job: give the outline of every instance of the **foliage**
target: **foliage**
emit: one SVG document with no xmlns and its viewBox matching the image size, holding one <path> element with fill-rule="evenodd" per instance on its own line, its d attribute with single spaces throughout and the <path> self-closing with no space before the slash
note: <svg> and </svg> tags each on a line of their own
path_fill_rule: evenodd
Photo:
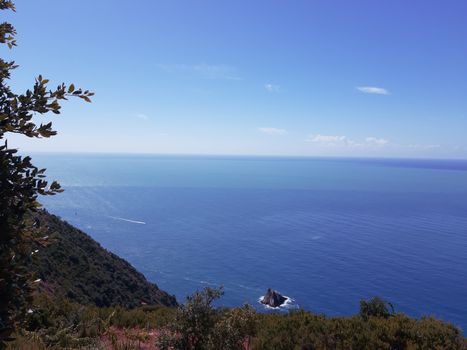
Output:
<svg viewBox="0 0 467 350">
<path fill-rule="evenodd" d="M 147 281 L 145 277 L 127 262 L 103 248 L 88 235 L 55 216 L 48 213 L 44 210 L 39 210 L 28 216 L 28 220 L 39 224 L 44 230 L 43 234 L 47 239 L 35 244 L 37 252 L 33 256 L 30 268 L 41 281 L 36 285 L 45 292 L 60 296 L 66 297 L 73 301 L 83 304 L 92 304 L 103 307 L 118 306 L 133 308 L 143 304 L 154 305 L 177 306 L 176 298 L 161 290 L 154 284 Z M 50 243 L 45 250 L 44 246 L 45 242 Z"/>
<path fill-rule="evenodd" d="M 55 181 L 49 184 L 45 179 L 44 169 L 40 169 L 33 165 L 30 157 L 17 155 L 17 149 L 9 149 L 6 137 L 9 133 L 19 134 L 33 138 L 47 138 L 56 134 L 51 122 L 36 124 L 35 116 L 49 113 L 60 114 L 61 102 L 70 96 L 77 97 L 89 102 L 93 92 L 76 89 L 73 84 L 68 86 L 61 84 L 55 89 L 48 89 L 47 85 L 49 81 L 40 75 L 36 78 L 33 88 L 21 94 L 14 93 L 7 84 L 13 70 L 18 66 L 13 62 L 8 62 L 0 58 L 0 142 L 4 140 L 0 147 L 0 347 L 4 346 L 3 341 L 9 337 L 18 318 L 29 299 L 30 291 L 29 276 L 24 266 L 30 255 L 30 244 L 35 238 L 31 228 L 26 227 L 23 221 L 25 213 L 38 207 L 37 195 L 52 195 L 61 191 L 60 185 Z M 10 48 L 16 46 L 15 29 L 11 24 L 7 22 L 0 24 L 0 44 L 4 44 Z M 15 10 L 13 2 L 8 0 L 0 0 L 0 10 Z"/>
<path fill-rule="evenodd" d="M 174 319 L 157 341 L 157 346 L 162 350 L 167 349 L 190 349 L 194 350 L 215 349 L 235 350 L 244 348 L 244 344 L 247 338 L 254 334 L 255 320 L 255 311 L 249 306 L 228 310 L 220 310 L 213 308 L 213 302 L 222 296 L 223 292 L 222 288 L 217 289 L 205 288 L 204 290 L 199 291 L 188 297 L 184 305 L 179 306 Z"/>
<path fill-rule="evenodd" d="M 416 320 L 403 314 L 395 314 L 390 318 L 373 316 L 365 320 L 358 315 L 350 317 L 328 317 L 301 310 L 297 310 L 286 313 L 276 313 L 258 314 L 249 306 L 227 309 L 214 309 L 203 291 L 190 298 L 190 303 L 199 304 L 177 309 L 160 306 L 145 306 L 130 310 L 119 307 L 102 308 L 91 305 L 81 305 L 64 298 L 51 297 L 43 294 L 36 296 L 32 313 L 28 314 L 26 326 L 17 333 L 15 342 L 9 344 L 9 349 L 27 349 L 31 350 L 72 348 L 113 349 L 138 349 L 138 342 L 150 345 L 155 333 L 163 332 L 156 340 L 161 349 L 190 349 L 189 339 L 184 345 L 173 337 L 187 338 L 186 334 L 172 332 L 185 332 L 191 335 L 196 333 L 185 320 L 190 320 L 192 326 L 196 326 L 204 341 L 196 344 L 196 348 L 192 344 L 191 349 L 229 349 L 320 350 L 369 350 L 377 349 L 400 350 L 467 350 L 467 339 L 462 336 L 458 328 L 452 325 L 430 317 Z M 192 316 L 198 312 L 202 315 L 209 315 L 210 321 L 205 322 L 212 327 L 201 327 L 197 318 Z M 175 325 L 182 320 L 183 327 Z"/>
<path fill-rule="evenodd" d="M 360 309 L 359 314 L 364 320 L 368 320 L 369 317 L 381 317 L 388 318 L 394 314 L 394 308 L 392 304 L 384 300 L 379 297 L 375 296 L 371 300 L 367 301 L 363 300 L 360 301 Z"/>
<path fill-rule="evenodd" d="M 459 329 L 450 324 L 431 318 L 414 319 L 402 314 L 396 314 L 392 317 L 370 317 L 367 321 L 359 316 L 328 318 L 322 315 L 316 315 L 299 309 L 288 314 L 266 314 L 258 315 L 259 319 L 257 335 L 252 342 L 252 349 L 291 350 L 298 349 L 331 350 L 329 349 L 362 350 L 385 349 L 391 350 L 414 349 L 422 350 L 441 349 L 446 350 L 467 349 L 467 343 L 460 333 Z"/>
<path fill-rule="evenodd" d="M 158 347 L 162 349 L 191 349 L 196 350 L 205 349 L 208 341 L 210 332 L 215 324 L 217 316 L 216 310 L 212 307 L 212 303 L 223 294 L 222 289 L 215 289 L 207 288 L 200 292 L 196 292 L 192 295 L 188 296 L 184 305 L 180 305 L 177 311 L 175 319 L 169 326 L 166 333 L 158 339 Z"/>
<path fill-rule="evenodd" d="M 239 350 L 249 346 L 251 336 L 255 335 L 256 323 L 256 319 L 255 310 L 247 304 L 242 307 L 225 310 L 221 313 L 221 316 L 214 326 L 211 332 L 208 349 L 212 349 Z"/>
<path fill-rule="evenodd" d="M 105 308 L 92 305 L 83 305 L 70 301 L 66 298 L 48 296 L 43 294 L 35 297 L 33 312 L 27 315 L 23 330 L 19 330 L 15 341 L 9 344 L 11 349 L 16 349 L 28 344 L 36 344 L 30 349 L 41 349 L 84 348 L 97 348 L 104 336 L 111 336 L 117 328 L 127 330 L 126 334 L 139 334 L 143 340 L 144 334 L 153 329 L 166 326 L 173 317 L 175 309 L 161 306 L 146 306 L 133 309 L 127 309 L 120 307 Z M 140 332 L 134 332 L 137 328 Z"/>
</svg>

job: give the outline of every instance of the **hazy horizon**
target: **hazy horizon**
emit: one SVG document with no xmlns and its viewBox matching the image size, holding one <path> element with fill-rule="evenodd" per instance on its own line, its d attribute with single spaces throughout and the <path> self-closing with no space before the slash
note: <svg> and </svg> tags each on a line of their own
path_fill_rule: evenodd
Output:
<svg viewBox="0 0 467 350">
<path fill-rule="evenodd" d="M 280 158 L 317 159 L 350 160 L 354 159 L 373 160 L 411 160 L 415 161 L 419 160 L 428 161 L 458 161 L 467 162 L 467 158 L 454 158 L 456 157 L 439 158 L 427 156 L 426 157 L 406 156 L 357 156 L 349 155 L 345 156 L 333 155 L 296 155 L 266 154 L 250 154 L 206 153 L 167 153 L 145 152 L 120 152 L 78 151 L 43 151 L 18 149 L 18 153 L 26 153 L 33 156 L 36 155 L 64 155 L 115 156 L 138 156 L 185 157 L 218 157 L 263 158 Z"/>
</svg>

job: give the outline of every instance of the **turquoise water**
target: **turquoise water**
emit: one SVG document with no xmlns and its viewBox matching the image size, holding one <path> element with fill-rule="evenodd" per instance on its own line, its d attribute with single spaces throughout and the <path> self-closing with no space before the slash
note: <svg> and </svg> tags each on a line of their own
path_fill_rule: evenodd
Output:
<svg viewBox="0 0 467 350">
<path fill-rule="evenodd" d="M 231 157 L 35 155 L 34 162 L 48 168 L 49 177 L 59 179 L 66 190 L 62 195 L 41 199 L 48 209 L 87 232 L 105 247 L 128 260 L 151 280 L 183 301 L 184 296 L 206 286 L 224 285 L 226 293 L 222 301 L 227 306 L 238 305 L 246 301 L 263 310 L 257 301 L 269 286 L 294 299 L 293 306 L 331 315 L 349 315 L 357 312 L 360 299 L 378 295 L 392 302 L 398 310 L 414 316 L 433 315 L 467 328 L 467 161 Z"/>
</svg>

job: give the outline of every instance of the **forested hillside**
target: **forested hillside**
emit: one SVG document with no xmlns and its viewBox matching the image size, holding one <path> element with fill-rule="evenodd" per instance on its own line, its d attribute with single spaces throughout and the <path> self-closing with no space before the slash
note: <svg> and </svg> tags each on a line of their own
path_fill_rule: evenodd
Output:
<svg viewBox="0 0 467 350">
<path fill-rule="evenodd" d="M 127 262 L 104 248 L 85 233 L 46 211 L 42 210 L 33 215 L 31 219 L 35 226 L 40 227 L 43 238 L 38 240 L 36 248 L 37 252 L 33 255 L 30 266 L 39 280 L 39 290 L 58 296 L 64 296 L 73 301 L 83 304 L 93 304 L 100 307 L 117 306 L 132 308 L 146 304 L 153 305 L 176 306 L 176 298 L 161 290 L 154 284 L 147 281 L 145 277 Z"/>
</svg>

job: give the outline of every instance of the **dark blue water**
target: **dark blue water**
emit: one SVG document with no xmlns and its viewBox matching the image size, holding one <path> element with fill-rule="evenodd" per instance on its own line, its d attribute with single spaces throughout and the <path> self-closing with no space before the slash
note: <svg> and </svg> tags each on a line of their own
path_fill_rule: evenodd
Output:
<svg viewBox="0 0 467 350">
<path fill-rule="evenodd" d="M 225 288 L 224 305 L 239 305 L 246 301 L 261 308 L 256 302 L 269 286 L 295 299 L 295 306 L 330 315 L 349 315 L 357 312 L 360 299 L 378 295 L 392 302 L 398 310 L 414 316 L 432 315 L 467 328 L 467 161 L 274 158 L 134 156 L 35 155 L 36 163 L 47 167 L 50 177 L 59 179 L 66 190 L 62 195 L 41 199 L 48 209 L 87 232 L 105 247 L 128 260 L 151 280 L 183 301 L 185 296 L 202 287 L 223 284 Z"/>
</svg>

